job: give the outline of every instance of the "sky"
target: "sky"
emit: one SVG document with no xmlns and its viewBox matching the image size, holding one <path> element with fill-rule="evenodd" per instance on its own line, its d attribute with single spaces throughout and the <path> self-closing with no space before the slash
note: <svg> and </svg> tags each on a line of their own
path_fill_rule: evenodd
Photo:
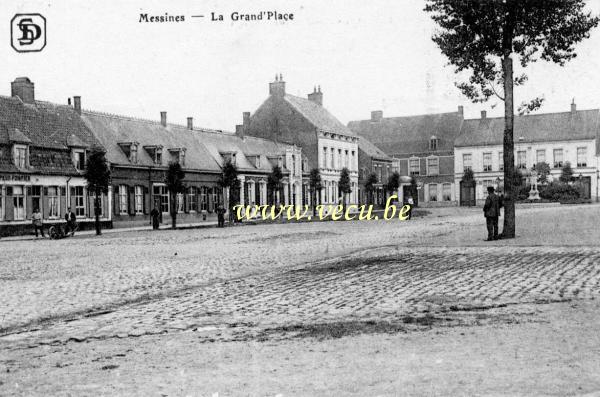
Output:
<svg viewBox="0 0 600 397">
<path fill-rule="evenodd" d="M 194 117 L 195 126 L 233 131 L 241 123 L 243 111 L 253 112 L 268 96 L 268 85 L 279 72 L 283 75 L 288 93 L 305 97 L 319 84 L 324 96 L 324 106 L 343 122 L 369 118 L 371 110 L 382 110 L 385 117 L 456 111 L 459 105 L 464 106 L 466 118 L 479 117 L 480 111 L 487 110 L 489 116 L 502 116 L 504 107 L 497 99 L 485 104 L 471 104 L 455 87 L 456 75 L 431 39 L 435 26 L 423 9 L 424 1 L 412 0 L 278 0 L 253 1 L 125 0 L 84 1 L 68 0 L 11 0 L 0 3 L 0 41 L 0 95 L 10 95 L 10 82 L 19 76 L 28 76 L 36 85 L 36 99 L 66 104 L 69 97 L 80 95 L 85 109 L 159 120 L 161 111 L 167 111 L 169 122 L 185 124 L 187 116 Z M 578 57 L 565 67 L 539 62 L 528 68 L 529 82 L 515 91 L 515 103 L 542 95 L 547 99 L 540 113 L 568 111 L 574 98 L 579 109 L 600 108 L 600 32 L 597 28 L 590 39 L 578 45 Z M 47 18 L 47 46 L 39 53 L 18 53 L 10 47 L 10 19 L 16 13 L 40 13 Z M 273 11 L 294 14 L 294 21 L 231 21 L 230 13 Z M 185 16 L 184 23 L 139 23 L 140 14 Z M 590 0 L 587 7 L 600 14 L 600 0 Z M 224 15 L 224 22 L 211 22 L 211 12 Z"/>
</svg>

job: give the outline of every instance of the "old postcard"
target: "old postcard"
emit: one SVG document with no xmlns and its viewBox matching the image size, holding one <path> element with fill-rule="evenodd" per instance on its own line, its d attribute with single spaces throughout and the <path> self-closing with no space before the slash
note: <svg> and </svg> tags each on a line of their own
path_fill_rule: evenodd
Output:
<svg viewBox="0 0 600 397">
<path fill-rule="evenodd" d="M 88 2 L 70 0 L 13 0 L 0 3 L 0 396 L 327 396 L 600 395 L 600 73 L 600 3 L 596 0 L 373 0 L 292 1 L 139 0 Z"/>
</svg>

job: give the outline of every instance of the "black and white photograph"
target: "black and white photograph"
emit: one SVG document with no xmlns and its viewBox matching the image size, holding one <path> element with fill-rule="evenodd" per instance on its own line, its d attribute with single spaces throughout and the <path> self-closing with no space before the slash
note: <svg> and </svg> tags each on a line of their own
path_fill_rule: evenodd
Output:
<svg viewBox="0 0 600 397">
<path fill-rule="evenodd" d="M 600 0 L 229 0 L 133 0 L 93 2 L 70 0 L 4 0 L 0 5 L 0 396 L 265 396 L 600 396 Z"/>
</svg>

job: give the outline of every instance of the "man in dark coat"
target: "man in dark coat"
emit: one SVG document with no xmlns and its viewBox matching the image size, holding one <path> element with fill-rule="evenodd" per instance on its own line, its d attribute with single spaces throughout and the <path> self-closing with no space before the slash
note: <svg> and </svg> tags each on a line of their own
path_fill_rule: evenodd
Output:
<svg viewBox="0 0 600 397">
<path fill-rule="evenodd" d="M 67 223 L 65 229 L 65 234 L 70 233 L 68 232 L 74 230 L 76 222 L 76 215 L 71 211 L 71 207 L 68 207 L 68 211 L 65 215 L 65 219 Z"/>
<path fill-rule="evenodd" d="M 159 221 L 160 213 L 156 207 L 155 207 L 151 210 L 150 214 L 152 223 L 153 230 L 155 230 L 159 229 Z"/>
<path fill-rule="evenodd" d="M 500 198 L 495 193 L 494 187 L 490 186 L 487 188 L 488 194 L 483 210 L 486 219 L 486 223 L 488 234 L 487 241 L 498 240 L 498 220 L 500 213 Z"/>
<path fill-rule="evenodd" d="M 216 211 L 217 212 L 218 222 L 218 227 L 224 227 L 225 216 L 224 216 L 226 212 L 225 208 L 221 205 L 219 205 Z"/>
</svg>

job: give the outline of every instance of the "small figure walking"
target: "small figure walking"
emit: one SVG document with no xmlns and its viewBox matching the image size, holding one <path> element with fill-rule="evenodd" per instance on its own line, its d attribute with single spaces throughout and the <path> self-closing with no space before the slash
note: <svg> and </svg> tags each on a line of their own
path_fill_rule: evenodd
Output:
<svg viewBox="0 0 600 397">
<path fill-rule="evenodd" d="M 38 238 L 38 230 L 40 231 L 41 235 L 41 237 L 45 238 L 46 236 L 44 235 L 43 226 L 42 215 L 39 209 L 40 208 L 35 208 L 33 213 L 32 216 L 32 222 L 34 229 L 36 238 Z"/>
<path fill-rule="evenodd" d="M 225 216 L 226 211 L 225 208 L 222 206 L 224 205 L 219 204 L 219 205 L 216 212 L 217 212 L 218 222 L 218 227 L 222 228 L 223 226 L 224 228 Z"/>
<path fill-rule="evenodd" d="M 159 228 L 159 221 L 160 213 L 156 207 L 154 207 L 151 211 L 150 213 L 152 225 L 153 230 L 158 230 Z"/>
<path fill-rule="evenodd" d="M 483 210 L 486 220 L 486 224 L 488 233 L 488 237 L 486 241 L 498 240 L 498 221 L 500 213 L 500 200 L 499 196 L 495 194 L 495 190 L 493 186 L 488 186 L 487 190 L 488 192 L 488 196 L 486 199 Z"/>
</svg>

